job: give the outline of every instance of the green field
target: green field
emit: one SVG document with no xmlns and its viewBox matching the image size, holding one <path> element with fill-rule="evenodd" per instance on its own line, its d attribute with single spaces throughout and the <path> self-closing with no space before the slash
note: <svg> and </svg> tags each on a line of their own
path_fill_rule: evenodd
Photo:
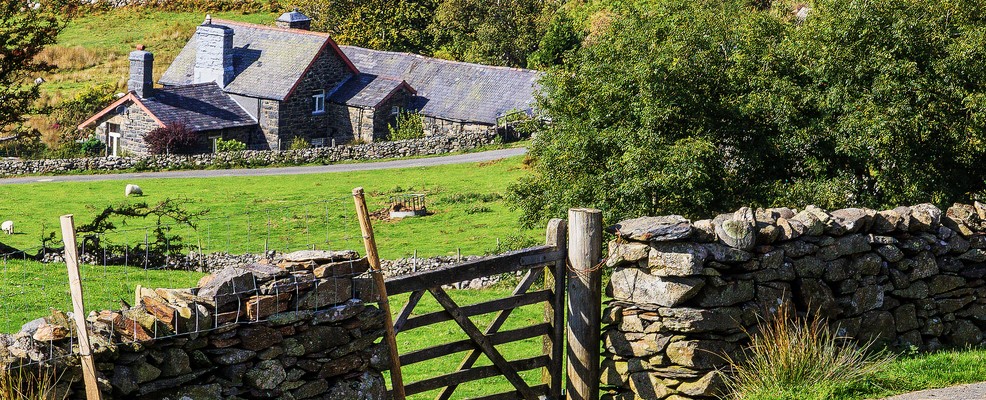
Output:
<svg viewBox="0 0 986 400">
<path fill-rule="evenodd" d="M 375 220 L 373 225 L 382 258 L 418 256 L 483 254 L 495 250 L 499 241 L 503 246 L 527 244 L 544 236 L 540 229 L 523 229 L 518 222 L 519 212 L 510 208 L 503 197 L 507 186 L 525 173 L 519 157 L 480 164 L 464 164 L 435 167 L 305 175 L 187 179 L 136 179 L 125 181 L 12 185 L 0 186 L 0 219 L 16 221 L 16 235 L 0 237 L 0 242 L 21 249 L 38 248 L 42 233 L 58 232 L 59 215 L 74 214 L 77 225 L 86 224 L 107 206 L 130 202 L 154 204 L 168 198 L 186 199 L 188 211 L 208 211 L 194 229 L 181 225 L 171 231 L 183 237 L 190 250 L 233 253 L 260 252 L 265 250 L 293 251 L 306 248 L 363 250 L 351 192 L 354 187 L 365 186 L 369 209 L 384 214 L 391 195 L 403 193 L 424 193 L 431 216 L 398 220 Z M 119 227 L 120 232 L 106 235 L 102 242 L 138 244 L 151 232 L 152 220 L 132 220 Z M 126 183 L 140 184 L 147 196 L 126 198 L 123 192 Z"/>
</svg>

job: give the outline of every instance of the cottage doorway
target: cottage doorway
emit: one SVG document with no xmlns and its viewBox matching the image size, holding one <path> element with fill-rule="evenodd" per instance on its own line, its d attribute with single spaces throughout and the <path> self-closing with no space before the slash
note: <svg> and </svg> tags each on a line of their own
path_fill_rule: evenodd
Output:
<svg viewBox="0 0 986 400">
<path fill-rule="evenodd" d="M 120 139 L 121 137 L 119 124 L 107 123 L 107 142 L 109 145 L 109 156 L 114 157 L 118 157 L 120 152 Z"/>
</svg>

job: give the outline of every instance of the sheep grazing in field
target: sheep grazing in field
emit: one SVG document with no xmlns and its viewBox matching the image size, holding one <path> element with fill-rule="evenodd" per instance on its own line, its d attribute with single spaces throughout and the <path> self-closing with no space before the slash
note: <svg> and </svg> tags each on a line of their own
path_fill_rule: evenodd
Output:
<svg viewBox="0 0 986 400">
<path fill-rule="evenodd" d="M 9 221 L 4 221 L 0 226 L 0 230 L 1 230 L 8 235 L 12 235 L 14 232 L 14 225 L 13 221 L 7 220 Z"/>
<path fill-rule="evenodd" d="M 125 193 L 126 197 L 128 197 L 132 195 L 137 196 L 143 196 L 143 194 L 142 190 L 139 186 L 131 184 L 126 185 Z"/>
</svg>

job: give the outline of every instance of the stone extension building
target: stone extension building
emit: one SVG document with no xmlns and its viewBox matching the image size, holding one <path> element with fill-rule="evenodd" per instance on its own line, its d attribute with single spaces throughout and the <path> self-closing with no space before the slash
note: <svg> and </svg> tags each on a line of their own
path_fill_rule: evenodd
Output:
<svg viewBox="0 0 986 400">
<path fill-rule="evenodd" d="M 274 26 L 215 20 L 208 16 L 160 79 L 156 88 L 152 79 L 154 55 L 140 47 L 130 54 L 130 75 L 127 94 L 80 125 L 79 129 L 94 129 L 96 136 L 107 143 L 107 155 L 147 154 L 143 137 L 152 130 L 174 124 L 183 124 L 199 134 L 198 152 L 211 152 L 216 138 L 240 140 L 253 149 L 285 149 L 296 138 L 302 138 L 315 147 L 359 141 L 368 142 L 386 139 L 400 112 L 409 111 L 422 115 L 426 135 L 449 135 L 493 129 L 508 115 L 516 112 L 531 113 L 539 74 L 535 71 L 440 60 L 422 56 L 337 45 L 328 34 L 309 31 L 311 19 L 296 11 L 283 14 Z"/>
</svg>

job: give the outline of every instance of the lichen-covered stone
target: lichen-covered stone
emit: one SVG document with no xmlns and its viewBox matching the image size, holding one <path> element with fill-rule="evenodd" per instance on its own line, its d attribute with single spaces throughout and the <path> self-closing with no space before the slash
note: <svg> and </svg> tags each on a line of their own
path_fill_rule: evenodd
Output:
<svg viewBox="0 0 986 400">
<path fill-rule="evenodd" d="M 611 276 L 609 290 L 613 298 L 624 301 L 658 305 L 667 307 L 679 305 L 695 296 L 705 283 L 705 279 L 698 277 L 665 277 L 653 275 L 639 268 L 617 268 Z"/>
</svg>

